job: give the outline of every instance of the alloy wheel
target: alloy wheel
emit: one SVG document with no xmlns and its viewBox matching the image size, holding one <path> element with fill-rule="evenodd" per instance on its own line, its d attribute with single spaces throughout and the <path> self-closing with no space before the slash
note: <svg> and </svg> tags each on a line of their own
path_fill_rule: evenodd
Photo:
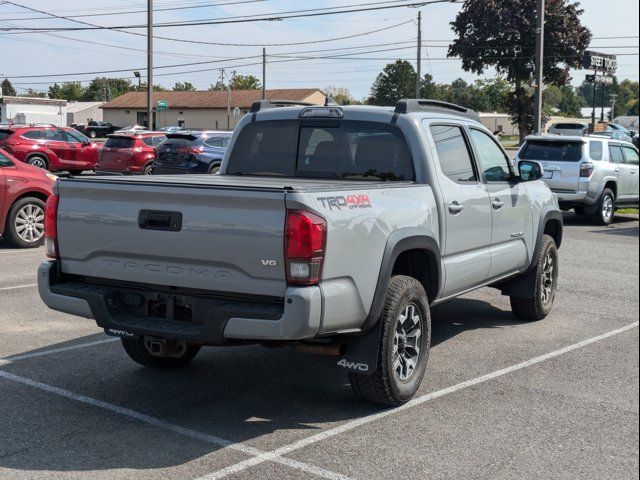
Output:
<svg viewBox="0 0 640 480">
<path fill-rule="evenodd" d="M 393 339 L 393 371 L 397 378 L 403 381 L 407 381 L 413 374 L 418 364 L 421 348 L 421 331 L 422 319 L 418 308 L 414 303 L 409 303 L 399 315 Z"/>
<path fill-rule="evenodd" d="M 14 227 L 17 234 L 23 241 L 30 243 L 34 243 L 40 240 L 44 234 L 44 211 L 39 205 L 29 204 L 21 208 L 16 216 L 16 218 Z"/>
<path fill-rule="evenodd" d="M 552 300 L 555 286 L 555 258 L 552 252 L 547 252 L 543 262 L 541 285 L 541 299 L 543 304 L 546 305 Z"/>
</svg>

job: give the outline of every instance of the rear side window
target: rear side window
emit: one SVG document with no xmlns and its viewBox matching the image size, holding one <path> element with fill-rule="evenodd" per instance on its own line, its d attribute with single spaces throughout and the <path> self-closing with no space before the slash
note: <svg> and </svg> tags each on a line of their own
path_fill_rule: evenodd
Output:
<svg viewBox="0 0 640 480">
<path fill-rule="evenodd" d="M 0 167 L 4 167 L 13 166 L 13 162 L 7 157 L 4 154 L 0 153 Z"/>
<path fill-rule="evenodd" d="M 32 130 L 24 133 L 22 135 L 23 138 L 38 140 L 43 138 L 43 134 L 41 130 Z"/>
<path fill-rule="evenodd" d="M 124 149 L 129 148 L 133 148 L 136 139 L 122 136 L 120 137 L 113 137 L 109 137 L 105 143 L 104 148 Z"/>
<path fill-rule="evenodd" d="M 527 141 L 520 154 L 520 158 L 528 160 L 571 162 L 579 162 L 582 158 L 582 142 L 546 141 L 531 140 L 533 141 Z"/>
<path fill-rule="evenodd" d="M 2 141 L 6 140 L 13 135 L 14 132 L 10 130 L 0 130 L 0 141 Z"/>
<path fill-rule="evenodd" d="M 228 144 L 229 141 L 229 137 L 223 136 L 225 137 L 213 137 L 207 138 L 204 142 L 207 146 L 214 147 L 226 148 Z"/>
<path fill-rule="evenodd" d="M 274 175 L 307 178 L 355 179 L 379 181 L 408 181 L 414 179 L 411 155 L 403 134 L 397 127 L 388 124 L 345 120 L 339 122 L 317 123 L 305 125 L 297 121 L 278 121 L 256 122 L 245 127 L 240 134 L 231 155 L 227 169 L 227 174 Z"/>
<path fill-rule="evenodd" d="M 444 175 L 456 183 L 477 182 L 478 178 L 474 170 L 468 147 L 460 127 L 454 126 L 444 126 L 432 125 L 430 129 L 435 145 L 441 169 Z"/>
<path fill-rule="evenodd" d="M 556 124 L 554 127 L 558 129 L 569 130 L 581 130 L 585 128 L 585 126 L 581 124 L 572 124 L 563 123 L 559 124 Z"/>
<path fill-rule="evenodd" d="M 602 160 L 603 158 L 603 142 L 597 141 L 590 141 L 589 143 L 590 157 L 593 160 Z"/>
<path fill-rule="evenodd" d="M 639 156 L 638 152 L 634 149 L 630 147 L 623 147 L 625 159 L 625 163 L 627 164 L 634 165 L 638 165 L 639 163 Z"/>
<path fill-rule="evenodd" d="M 610 159 L 611 163 L 616 164 L 620 164 L 624 163 L 624 159 L 621 147 L 614 145 L 610 145 L 609 148 L 610 155 Z"/>
</svg>

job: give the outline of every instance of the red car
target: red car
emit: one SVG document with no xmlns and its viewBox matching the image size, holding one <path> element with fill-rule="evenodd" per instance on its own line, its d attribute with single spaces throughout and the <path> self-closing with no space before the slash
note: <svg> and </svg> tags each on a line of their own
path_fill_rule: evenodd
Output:
<svg viewBox="0 0 640 480">
<path fill-rule="evenodd" d="M 5 242 L 15 247 L 22 248 L 28 248 L 40 246 L 44 240 L 44 225 L 45 203 L 52 192 L 56 176 L 43 169 L 31 166 L 18 161 L 4 150 L 0 149 L 0 231 Z"/>
<path fill-rule="evenodd" d="M 95 169 L 97 174 L 104 173 L 137 174 L 150 175 L 153 167 L 153 163 L 155 159 L 155 148 L 166 139 L 166 134 L 159 132 L 140 132 L 142 133 L 119 134 L 109 135 L 103 147 L 100 151 Z"/>
<path fill-rule="evenodd" d="M 91 142 L 86 136 L 72 128 L 49 126 L 12 125 L 0 127 L 0 146 L 19 160 L 28 164 L 51 171 L 67 171 L 73 174 L 78 174 L 86 170 L 94 170 L 99 148 L 97 144 Z"/>
</svg>

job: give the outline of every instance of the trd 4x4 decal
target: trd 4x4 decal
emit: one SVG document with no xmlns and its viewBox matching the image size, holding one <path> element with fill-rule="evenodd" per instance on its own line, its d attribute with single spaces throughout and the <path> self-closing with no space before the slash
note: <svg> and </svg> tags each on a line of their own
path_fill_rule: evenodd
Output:
<svg viewBox="0 0 640 480">
<path fill-rule="evenodd" d="M 334 208 L 339 210 L 345 208 L 351 209 L 364 208 L 371 208 L 372 205 L 368 195 L 362 195 L 355 194 L 351 195 L 341 196 L 319 197 L 316 199 L 321 202 L 323 207 L 333 210 Z"/>
</svg>

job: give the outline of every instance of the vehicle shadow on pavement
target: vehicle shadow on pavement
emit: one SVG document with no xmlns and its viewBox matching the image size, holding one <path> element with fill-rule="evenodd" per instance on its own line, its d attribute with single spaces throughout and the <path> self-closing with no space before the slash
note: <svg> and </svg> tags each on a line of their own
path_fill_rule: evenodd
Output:
<svg viewBox="0 0 640 480">
<path fill-rule="evenodd" d="M 564 226 L 573 226 L 594 227 L 594 223 L 589 218 L 585 216 L 578 215 L 572 212 L 564 212 L 563 216 Z M 613 226 L 631 223 L 633 222 L 638 223 L 639 218 L 638 215 L 617 214 L 614 218 Z M 599 231 L 606 231 L 612 228 L 610 227 L 597 227 Z"/>
<path fill-rule="evenodd" d="M 382 408 L 361 402 L 352 394 L 346 373 L 334 367 L 335 358 L 296 353 L 289 347 L 272 349 L 259 346 L 208 348 L 203 350 L 192 364 L 180 370 L 160 371 L 140 367 L 128 358 L 118 341 L 20 361 L 4 366 L 2 370 L 94 399 L 136 411 L 175 425 L 236 442 L 249 442 L 257 448 L 268 450 L 296 441 L 331 425 L 379 412 Z M 181 465 L 217 451 L 220 447 L 148 426 L 124 417 L 53 394 L 10 382 L 3 382 L 4 393 L 0 396 L 0 409 L 8 421 L 0 425 L 0 466 L 23 471 L 55 471 L 62 472 L 119 469 L 155 469 Z M 433 346 L 439 345 L 467 330 L 508 326 L 517 328 L 518 324 L 512 314 L 479 300 L 458 299 L 433 309 Z M 102 335 L 92 335 L 48 347 L 61 348 L 107 338 Z"/>
</svg>

